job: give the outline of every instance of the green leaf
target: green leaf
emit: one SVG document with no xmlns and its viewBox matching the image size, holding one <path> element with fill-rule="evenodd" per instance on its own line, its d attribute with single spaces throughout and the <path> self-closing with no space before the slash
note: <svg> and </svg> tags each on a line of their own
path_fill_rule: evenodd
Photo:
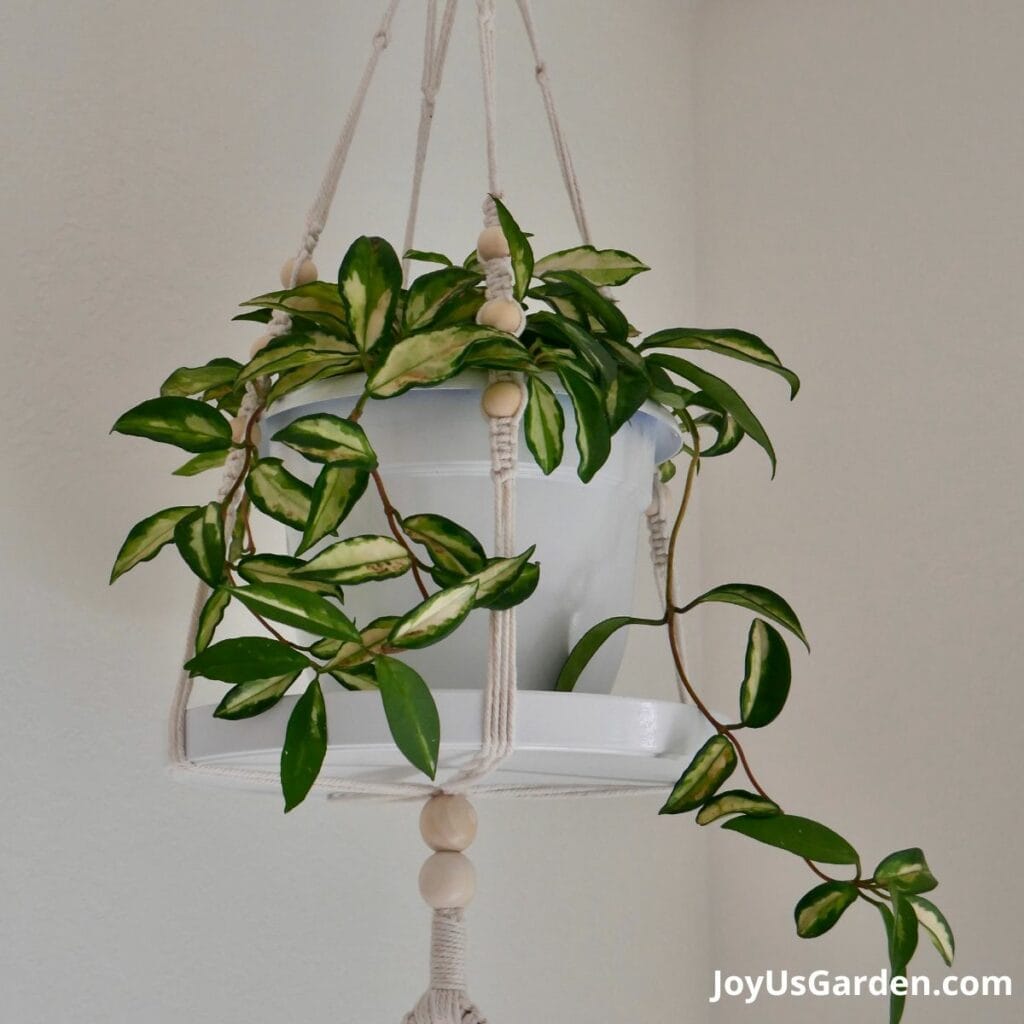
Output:
<svg viewBox="0 0 1024 1024">
<path fill-rule="evenodd" d="M 795 815 L 782 814 L 764 818 L 742 817 L 731 820 L 723 825 L 723 829 L 737 831 L 758 841 L 790 852 L 816 862 L 834 864 L 858 864 L 858 855 L 851 845 L 834 831 L 815 821 Z"/>
<path fill-rule="evenodd" d="M 175 528 L 180 521 L 197 510 L 197 506 L 177 506 L 162 510 L 140 521 L 129 532 L 116 557 L 109 581 L 111 583 L 138 564 L 153 559 L 164 546 L 173 540 Z"/>
<path fill-rule="evenodd" d="M 467 347 L 460 363 L 460 369 L 475 367 L 498 370 L 527 371 L 534 369 L 532 357 L 524 345 L 517 339 L 509 335 L 499 333 L 492 337 L 483 338 L 472 343 Z"/>
<path fill-rule="evenodd" d="M 285 801 L 285 813 L 291 811 L 305 799 L 319 774 L 326 752 L 328 742 L 326 712 L 322 691 L 318 680 L 314 679 L 296 703 L 289 718 L 280 763 L 282 789 Z"/>
<path fill-rule="evenodd" d="M 602 395 L 594 383 L 584 376 L 563 366 L 559 366 L 558 374 L 573 404 L 576 423 L 576 444 L 579 455 L 578 476 L 585 483 L 589 481 L 606 461 L 611 451 L 611 435 Z"/>
<path fill-rule="evenodd" d="M 319 413 L 297 418 L 273 436 L 272 440 L 281 442 L 314 462 L 342 464 L 372 469 L 377 467 L 377 458 L 362 427 L 350 420 L 326 413 Z"/>
<path fill-rule="evenodd" d="M 560 315 L 546 312 L 538 312 L 530 315 L 528 319 L 528 331 L 542 338 L 565 344 L 586 363 L 595 378 L 609 384 L 616 376 L 619 364 L 602 341 L 597 338 L 584 327 Z"/>
<path fill-rule="evenodd" d="M 476 583 L 463 583 L 441 590 L 418 605 L 400 619 L 389 637 L 389 641 L 393 646 L 401 648 L 419 648 L 428 646 L 442 639 L 456 629 L 467 616 L 474 606 L 478 587 Z"/>
<path fill-rule="evenodd" d="M 337 289 L 329 282 L 316 281 L 293 289 L 267 293 L 240 304 L 244 307 L 253 306 L 282 311 L 315 323 L 327 330 L 343 337 L 349 336 L 345 310 L 339 298 Z"/>
<path fill-rule="evenodd" d="M 250 583 L 281 583 L 294 586 L 327 596 L 337 597 L 339 593 L 338 588 L 332 584 L 298 577 L 295 572 L 305 567 L 307 563 L 296 557 L 272 554 L 244 556 L 238 563 L 237 570 L 242 579 Z"/>
<path fill-rule="evenodd" d="M 635 624 L 648 625 L 663 625 L 663 620 L 644 619 L 627 616 L 619 616 L 606 619 L 592 626 L 577 642 L 570 653 L 560 672 L 554 690 L 565 692 L 572 691 L 584 669 L 600 648 L 615 632 L 624 627 Z"/>
<path fill-rule="evenodd" d="M 418 514 L 403 518 L 402 525 L 403 532 L 413 541 L 426 547 L 435 564 L 444 570 L 463 576 L 481 569 L 485 566 L 487 558 L 481 543 L 467 530 L 451 520 L 439 515 L 427 514 Z"/>
<path fill-rule="evenodd" d="M 278 521 L 299 530 L 303 530 L 310 515 L 312 490 L 308 485 L 285 469 L 280 458 L 263 458 L 256 461 L 246 477 L 245 487 L 254 505 L 261 511 Z"/>
<path fill-rule="evenodd" d="M 299 671 L 310 666 L 308 659 L 301 653 L 286 644 L 274 639 L 256 636 L 231 638 L 210 645 L 186 663 L 184 667 L 191 675 L 232 683 L 239 683 L 257 679 L 264 679 Z"/>
<path fill-rule="evenodd" d="M 656 354 L 648 357 L 648 362 L 674 372 L 690 381 L 709 394 L 720 407 L 734 417 L 739 426 L 758 444 L 763 448 L 769 458 L 774 476 L 776 467 L 776 455 L 771 442 L 763 426 L 744 400 L 726 381 L 679 357 Z"/>
<path fill-rule="evenodd" d="M 656 349 L 675 349 L 706 350 L 753 364 L 776 373 L 784 378 L 790 385 L 792 398 L 796 396 L 800 386 L 799 378 L 795 373 L 782 365 L 775 352 L 757 336 L 740 330 L 732 329 L 713 330 L 692 328 L 673 328 L 657 332 L 646 339 L 638 346 L 641 351 Z"/>
<path fill-rule="evenodd" d="M 314 646 L 313 651 L 319 656 L 328 658 L 325 668 L 330 671 L 353 669 L 371 661 L 375 655 L 380 654 L 399 618 L 395 616 L 384 616 L 374 620 L 360 631 L 360 643 L 344 642 L 333 642 L 336 646 L 329 652 L 319 644 Z M 319 646 L 320 653 L 316 652 Z"/>
<path fill-rule="evenodd" d="M 402 283 L 402 273 L 399 260 L 391 245 L 381 238 L 361 236 L 348 249 L 340 266 L 338 289 L 353 339 L 361 352 L 367 353 L 380 342 L 389 340 Z"/>
<path fill-rule="evenodd" d="M 500 595 L 516 581 L 535 551 L 535 546 L 532 546 L 516 557 L 490 559 L 484 568 L 464 578 L 463 583 L 473 583 L 477 584 L 476 607 L 486 606 Z"/>
<path fill-rule="evenodd" d="M 349 374 L 362 370 L 361 359 L 335 356 L 328 353 L 310 352 L 311 358 L 302 365 L 281 373 L 267 392 L 266 401 L 267 408 L 294 391 L 312 382 Z"/>
<path fill-rule="evenodd" d="M 227 459 L 229 452 L 228 448 L 219 451 L 203 452 L 194 456 L 177 469 L 173 471 L 173 475 L 185 477 L 193 476 L 210 469 L 223 466 Z"/>
<path fill-rule="evenodd" d="M 715 734 L 701 747 L 679 779 L 659 814 L 685 813 L 698 807 L 714 794 L 735 769 L 737 762 L 736 752 L 729 738 L 720 734 Z"/>
<path fill-rule="evenodd" d="M 879 906 L 887 932 L 891 973 L 892 977 L 906 977 L 908 965 L 916 950 L 918 938 L 918 924 L 916 915 L 912 907 L 906 899 L 897 893 L 893 898 L 893 911 L 884 906 Z M 890 1024 L 899 1024 L 903 1014 L 906 996 L 890 994 Z"/>
<path fill-rule="evenodd" d="M 615 340 L 625 342 L 629 332 L 629 323 L 616 304 L 598 291 L 596 287 L 575 271 L 549 271 L 545 276 L 545 281 L 553 281 L 563 285 L 569 290 L 576 306 L 601 326 Z"/>
<path fill-rule="evenodd" d="M 912 848 L 893 853 L 884 858 L 876 867 L 873 877 L 878 884 L 891 889 L 897 889 L 904 893 L 918 894 L 930 891 L 937 887 L 938 883 L 928 867 L 923 851 L 919 848 Z"/>
<path fill-rule="evenodd" d="M 410 249 L 405 252 L 403 259 L 432 263 L 436 263 L 451 267 L 453 264 L 449 257 L 437 252 L 427 251 L 415 249 Z"/>
<path fill-rule="evenodd" d="M 227 607 L 231 599 L 230 593 L 222 589 L 215 589 L 206 601 L 200 613 L 197 626 L 194 649 L 197 655 L 203 652 L 210 644 L 217 628 L 222 620 Z"/>
<path fill-rule="evenodd" d="M 296 586 L 281 584 L 252 584 L 245 587 L 232 587 L 229 591 L 252 611 L 266 618 L 324 637 L 331 637 L 342 640 L 359 641 L 359 634 L 349 619 L 334 605 L 325 598 Z"/>
<path fill-rule="evenodd" d="M 530 375 L 526 381 L 528 400 L 524 415 L 524 428 L 527 447 L 545 475 L 550 474 L 562 461 L 564 450 L 564 416 L 561 405 L 551 388 L 539 377 Z"/>
<path fill-rule="evenodd" d="M 706 425 L 715 430 L 717 435 L 714 441 L 708 447 L 702 447 L 700 454 L 702 458 L 709 458 L 721 456 L 729 453 L 736 448 L 744 436 L 744 432 L 733 417 L 726 413 L 711 411 L 695 418 L 694 423 L 698 426 Z M 685 448 L 688 453 L 692 450 Z"/>
<path fill-rule="evenodd" d="M 659 464 L 658 469 L 658 473 L 660 482 L 666 484 L 672 480 L 675 476 L 677 471 L 677 467 L 673 461 L 668 460 Z"/>
<path fill-rule="evenodd" d="M 612 433 L 616 433 L 640 408 L 651 394 L 651 383 L 645 372 L 624 364 L 620 364 L 616 375 L 609 387 L 606 397 L 606 408 Z"/>
<path fill-rule="evenodd" d="M 405 332 L 409 333 L 430 326 L 456 300 L 465 299 L 469 293 L 474 292 L 480 281 L 480 275 L 458 267 L 449 267 L 420 276 L 412 283 L 408 291 L 403 315 Z M 478 293 L 481 304 L 483 299 L 482 293 Z"/>
<path fill-rule="evenodd" d="M 188 397 L 213 388 L 234 384 L 241 364 L 234 359 L 226 358 L 217 358 L 200 367 L 180 367 L 170 374 L 160 387 L 160 396 L 171 396 Z"/>
<path fill-rule="evenodd" d="M 259 350 L 241 370 L 238 375 L 239 384 L 245 384 L 250 381 L 321 363 L 328 358 L 334 359 L 345 358 L 339 353 L 325 353 L 317 350 L 311 337 L 304 334 L 292 333 L 273 338 L 266 346 Z"/>
<path fill-rule="evenodd" d="M 692 608 L 705 603 L 727 603 L 739 606 L 755 612 L 781 625 L 792 632 L 809 649 L 809 645 L 795 612 L 784 599 L 769 589 L 757 585 L 740 583 L 729 583 L 714 588 L 687 604 L 682 611 L 688 611 Z"/>
<path fill-rule="evenodd" d="M 296 671 L 287 674 L 267 679 L 252 680 L 235 685 L 224 697 L 214 711 L 214 717 L 231 720 L 238 720 L 256 716 L 276 705 L 301 673 Z"/>
<path fill-rule="evenodd" d="M 199 508 L 182 519 L 176 526 L 174 532 L 175 543 L 183 559 L 196 575 L 210 586 L 215 587 L 223 580 L 225 572 L 226 549 L 220 503 L 212 502 L 203 508 Z"/>
<path fill-rule="evenodd" d="M 952 966 L 955 953 L 955 940 L 950 926 L 946 918 L 934 903 L 921 896 L 912 894 L 905 897 L 913 909 L 920 925 L 924 929 L 947 966 Z"/>
<path fill-rule="evenodd" d="M 745 660 L 745 675 L 741 686 L 740 699 L 741 722 L 748 727 L 761 728 L 771 723 L 783 709 L 789 692 L 791 681 L 791 664 L 788 649 L 780 633 L 761 619 L 755 619 L 750 627 Z"/>
<path fill-rule="evenodd" d="M 535 562 L 528 562 L 513 580 L 509 583 L 495 596 L 484 602 L 478 602 L 478 606 L 491 610 L 504 610 L 515 606 L 527 600 L 536 590 L 540 580 L 540 564 Z"/>
<path fill-rule="evenodd" d="M 374 398 L 389 398 L 403 393 L 413 387 L 435 385 L 455 375 L 461 368 L 463 358 L 472 345 L 480 341 L 504 338 L 502 334 L 490 328 L 473 325 L 457 325 L 414 334 L 400 340 L 389 350 L 380 366 L 370 374 L 366 388 Z"/>
<path fill-rule="evenodd" d="M 339 584 L 355 584 L 370 580 L 379 580 L 400 576 L 409 570 L 412 564 L 408 551 L 394 539 L 385 536 L 371 535 L 361 535 L 346 539 L 322 550 L 295 574 L 299 579 L 313 579 Z"/>
<path fill-rule="evenodd" d="M 167 396 L 145 401 L 122 415 L 112 427 L 112 431 L 174 445 L 191 452 L 220 451 L 232 446 L 231 426 L 223 415 L 196 399 Z"/>
<path fill-rule="evenodd" d="M 415 670 L 399 660 L 388 657 L 376 657 L 374 661 L 377 682 L 391 733 L 400 751 L 412 765 L 432 779 L 436 773 L 440 739 L 440 721 L 432 693 L 425 682 Z"/>
<path fill-rule="evenodd" d="M 556 271 L 575 271 L 596 287 L 622 285 L 636 275 L 650 269 L 637 258 L 626 252 L 614 249 L 599 250 L 589 244 L 553 253 L 538 261 L 534 269 L 535 274 L 542 278 Z"/>
<path fill-rule="evenodd" d="M 500 199 L 492 195 L 502 231 L 508 243 L 515 283 L 514 290 L 515 298 L 521 303 L 527 293 L 534 269 L 534 255 L 528 239 Z"/>
<path fill-rule="evenodd" d="M 296 550 L 296 554 L 302 554 L 324 537 L 336 530 L 365 492 L 370 475 L 365 469 L 331 463 L 323 467 L 313 487 L 309 517 L 305 526 L 302 539 Z"/>
<path fill-rule="evenodd" d="M 794 911 L 797 934 L 803 938 L 815 938 L 827 932 L 835 925 L 846 909 L 858 899 L 858 889 L 853 883 L 838 881 L 829 881 L 812 889 L 799 900 Z"/>
<path fill-rule="evenodd" d="M 719 794 L 704 804 L 696 817 L 697 824 L 702 826 L 707 825 L 727 815 L 736 814 L 743 814 L 755 817 L 767 817 L 781 813 L 781 809 L 773 802 L 757 794 L 741 790 L 731 790 Z"/>
</svg>

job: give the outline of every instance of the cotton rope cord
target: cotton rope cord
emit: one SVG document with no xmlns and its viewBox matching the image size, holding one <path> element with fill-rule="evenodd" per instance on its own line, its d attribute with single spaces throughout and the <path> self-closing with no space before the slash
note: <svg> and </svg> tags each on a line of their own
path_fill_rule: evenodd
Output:
<svg viewBox="0 0 1024 1024">
<path fill-rule="evenodd" d="M 412 249 L 417 221 L 422 182 L 437 96 L 441 83 L 458 0 L 447 0 L 441 22 L 440 29 L 436 29 L 437 13 L 437 0 L 428 0 L 426 22 L 423 69 L 421 84 L 422 98 L 411 192 L 404 236 L 402 265 L 404 282 L 408 284 L 410 261 L 405 254 Z"/>
<path fill-rule="evenodd" d="M 466 994 L 465 967 L 466 936 L 463 910 L 458 908 L 434 910 L 432 920 L 430 958 L 430 985 L 417 1004 L 403 1019 L 403 1024 L 486 1024 L 486 1020 Z"/>
</svg>

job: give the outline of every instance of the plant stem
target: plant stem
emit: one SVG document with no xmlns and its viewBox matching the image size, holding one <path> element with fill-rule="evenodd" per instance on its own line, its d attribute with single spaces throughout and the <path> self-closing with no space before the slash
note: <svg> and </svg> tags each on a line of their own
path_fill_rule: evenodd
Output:
<svg viewBox="0 0 1024 1024">
<path fill-rule="evenodd" d="M 427 600 L 429 596 L 417 564 L 417 558 L 400 527 L 400 516 L 390 500 L 383 483 L 379 470 L 373 470 L 371 474 L 382 503 L 389 527 L 395 539 L 406 550 L 410 557 L 413 576 L 423 598 Z"/>
</svg>

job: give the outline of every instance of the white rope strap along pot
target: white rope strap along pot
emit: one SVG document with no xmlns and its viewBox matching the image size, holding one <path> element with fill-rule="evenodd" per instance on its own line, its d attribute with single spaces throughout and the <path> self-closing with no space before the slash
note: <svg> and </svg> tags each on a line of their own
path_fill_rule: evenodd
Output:
<svg viewBox="0 0 1024 1024">
<path fill-rule="evenodd" d="M 433 910 L 429 987 L 403 1024 L 487 1024 L 466 994 L 464 910 L 475 892 L 474 868 L 464 853 L 476 835 L 476 814 L 465 794 L 477 792 L 524 796 L 604 795 L 651 791 L 649 786 L 486 784 L 497 767 L 511 755 L 515 745 L 516 653 L 516 609 L 490 611 L 487 685 L 485 689 L 481 745 L 474 757 L 439 789 L 429 784 L 389 783 L 321 777 L 313 788 L 334 799 L 424 800 L 419 828 L 432 852 L 420 871 L 420 892 Z M 477 251 L 486 279 L 486 299 L 477 322 L 519 335 L 525 326 L 525 311 L 513 296 L 514 273 L 493 197 L 500 197 L 496 125 L 494 0 L 477 0 L 489 189 Z M 525 404 L 525 388 L 517 375 L 491 372 L 482 400 L 489 434 L 496 556 L 509 557 L 515 553 L 516 486 L 520 422 Z M 389 44 L 391 27 L 400 0 L 389 0 L 350 108 L 307 218 L 296 254 L 282 267 L 282 284 L 289 289 L 317 277 L 312 258 L 327 219 L 373 77 L 382 54 Z M 412 248 L 431 126 L 458 1 L 447 0 L 439 19 L 437 0 L 427 0 L 421 108 L 405 237 L 405 252 Z M 207 776 L 247 783 L 277 784 L 276 771 L 190 761 L 187 751 L 185 722 L 193 682 L 187 671 L 181 671 L 170 711 L 169 761 L 172 772 L 179 777 Z M 592 244 L 581 191 L 558 115 L 528 0 L 516 0 L 535 59 L 535 70 L 569 202 L 583 243 Z M 666 489 L 655 475 L 652 501 L 646 513 L 652 563 L 663 596 L 669 547 L 665 515 Z M 218 500 L 234 495 L 224 522 L 229 535 L 242 497 L 237 482 L 244 469 L 244 450 L 236 448 L 227 458 Z M 249 383 L 237 419 L 246 429 L 267 389 L 266 379 Z M 209 591 L 203 583 L 197 592 L 186 641 L 186 661 L 193 651 L 200 613 Z M 289 315 L 276 311 L 258 346 L 290 329 Z"/>
</svg>

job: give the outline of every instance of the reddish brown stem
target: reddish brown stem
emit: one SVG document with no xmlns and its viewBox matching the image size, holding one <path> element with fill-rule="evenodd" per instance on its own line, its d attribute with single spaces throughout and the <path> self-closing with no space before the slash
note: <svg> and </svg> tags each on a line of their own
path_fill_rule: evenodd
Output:
<svg viewBox="0 0 1024 1024">
<path fill-rule="evenodd" d="M 400 518 L 397 511 L 390 501 L 380 474 L 378 470 L 373 470 L 371 474 L 383 506 L 389 527 L 395 539 L 409 554 L 413 576 L 423 598 L 427 599 L 429 595 L 424 583 L 417 564 L 417 558 L 400 527 Z"/>
</svg>

